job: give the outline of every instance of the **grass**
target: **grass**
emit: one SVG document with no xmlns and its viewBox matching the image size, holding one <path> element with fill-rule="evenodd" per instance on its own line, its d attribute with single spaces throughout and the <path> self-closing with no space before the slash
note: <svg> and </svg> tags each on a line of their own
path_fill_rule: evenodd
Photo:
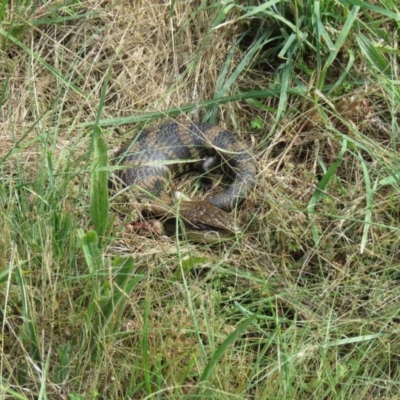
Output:
<svg viewBox="0 0 400 400">
<path fill-rule="evenodd" d="M 399 392 L 399 205 L 399 82 L 397 37 L 400 15 L 397 2 L 356 0 L 240 2 L 192 1 L 114 3 L 89 2 L 25 2 L 21 0 L 0 5 L 0 102 L 1 106 L 0 155 L 0 283 L 1 303 L 0 397 L 6 399 L 165 399 L 309 399 L 396 399 Z M 198 245 L 174 238 L 145 235 L 134 229 L 140 210 L 128 193 L 113 197 L 107 193 L 108 159 L 128 137 L 133 137 L 142 127 L 175 118 L 203 119 L 238 132 L 252 146 L 258 165 L 257 187 L 237 213 L 245 232 L 235 240 L 215 246 Z M 187 179 L 176 183 L 187 189 Z"/>
</svg>

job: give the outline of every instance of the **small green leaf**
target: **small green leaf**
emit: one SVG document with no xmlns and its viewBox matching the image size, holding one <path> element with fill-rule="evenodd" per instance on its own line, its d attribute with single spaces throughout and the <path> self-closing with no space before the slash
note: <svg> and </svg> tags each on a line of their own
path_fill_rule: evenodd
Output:
<svg viewBox="0 0 400 400">
<path fill-rule="evenodd" d="M 264 123 L 262 119 L 258 118 L 251 120 L 251 127 L 254 129 L 258 129 L 260 130 L 264 128 Z"/>
</svg>

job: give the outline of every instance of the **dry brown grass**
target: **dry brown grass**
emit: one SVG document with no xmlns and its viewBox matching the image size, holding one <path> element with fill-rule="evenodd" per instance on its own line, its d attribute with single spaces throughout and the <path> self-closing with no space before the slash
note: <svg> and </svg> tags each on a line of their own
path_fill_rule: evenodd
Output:
<svg viewBox="0 0 400 400">
<path fill-rule="evenodd" d="M 38 25 L 28 22 L 50 16 L 45 6 L 18 16 L 25 29 L 19 37 L 25 48 L 8 40 L 0 54 L 0 81 L 6 89 L 0 117 L 0 155 L 2 162 L 0 252 L 1 266 L 21 269 L 25 282 L 25 293 L 18 278 L 0 276 L 6 307 L 3 313 L 1 371 L 9 387 L 24 388 L 32 399 L 44 385 L 50 395 L 63 391 L 89 398 L 151 398 L 150 387 L 163 398 L 178 398 L 193 394 L 206 363 L 242 319 L 255 312 L 261 319 L 221 358 L 209 385 L 209 398 L 290 398 L 278 389 L 286 383 L 296 388 L 296 377 L 300 375 L 302 393 L 317 393 L 317 398 L 331 398 L 325 392 L 330 368 L 338 375 L 334 386 L 366 374 L 369 386 L 364 396 L 375 396 L 378 379 L 388 379 L 387 397 L 396 390 L 398 344 L 385 337 L 382 344 L 362 340 L 363 334 L 380 335 L 398 326 L 397 301 L 400 292 L 397 281 L 400 254 L 398 248 L 398 187 L 381 182 L 395 172 L 398 146 L 387 124 L 390 100 L 379 86 L 372 94 L 359 91 L 318 102 L 311 96 L 292 98 L 285 118 L 281 120 L 270 141 L 264 143 L 276 113 L 241 101 L 218 106 L 218 122 L 253 142 L 258 164 L 258 185 L 237 215 L 247 231 L 239 240 L 214 247 L 201 246 L 170 238 L 141 236 L 129 229 L 129 223 L 138 215 L 135 206 L 112 203 L 114 226 L 102 255 L 103 275 L 90 276 L 78 239 L 77 229 L 90 230 L 88 213 L 91 128 L 99 110 L 103 86 L 107 90 L 101 115 L 101 120 L 120 118 L 178 108 L 213 98 L 220 74 L 243 26 L 236 22 L 212 31 L 215 7 L 202 7 L 200 0 L 176 1 L 171 18 L 169 2 L 114 2 L 89 0 L 78 7 L 91 15 L 58 23 Z M 144 276 L 129 295 L 120 331 L 97 337 L 102 354 L 95 356 L 79 345 L 89 330 L 85 316 L 97 280 L 111 287 L 113 261 L 118 256 L 133 256 L 136 273 Z M 19 317 L 25 305 L 21 292 L 26 294 L 40 342 L 42 360 L 49 359 L 48 375 L 42 380 L 29 348 L 29 334 Z M 267 88 L 271 84 L 273 70 L 249 68 L 230 89 L 233 94 L 247 88 Z M 139 125 L 123 125 L 104 128 L 110 155 Z M 321 180 L 337 160 L 345 137 L 349 144 L 341 162 L 312 208 L 311 204 Z M 62 347 L 69 346 L 69 371 L 64 382 L 55 381 Z M 369 350 L 370 363 L 381 365 L 381 373 L 368 371 L 362 352 Z M 179 118 L 201 119 L 206 111 L 197 107 Z M 229 66 L 228 75 L 241 61 L 242 52 L 237 52 Z M 259 117 L 265 125 L 261 131 L 252 128 L 250 122 Z M 360 338 L 356 345 L 335 342 L 350 337 Z M 277 101 L 264 99 L 264 106 L 275 107 Z M 68 16 L 68 7 L 58 10 L 59 15 Z M 382 353 L 391 361 L 381 362 Z"/>
</svg>

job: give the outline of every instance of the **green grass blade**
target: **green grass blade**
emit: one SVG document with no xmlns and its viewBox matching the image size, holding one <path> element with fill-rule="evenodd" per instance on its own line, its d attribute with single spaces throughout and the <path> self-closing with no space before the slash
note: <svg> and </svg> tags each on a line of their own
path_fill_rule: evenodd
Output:
<svg viewBox="0 0 400 400">
<path fill-rule="evenodd" d="M 29 400 L 28 397 L 25 396 L 19 393 L 12 389 L 11 389 L 6 385 L 2 383 L 0 383 L 0 394 L 3 393 L 10 394 L 8 395 L 13 396 L 10 398 L 17 400 Z"/>
<path fill-rule="evenodd" d="M 371 2 L 367 2 L 362 0 L 340 0 L 340 3 L 352 5 L 360 7 L 362 9 L 366 9 L 380 14 L 386 16 L 395 21 L 400 21 L 400 15 L 387 8 L 381 7 Z"/>
<path fill-rule="evenodd" d="M 339 77 L 337 81 L 332 87 L 329 91 L 328 94 L 332 94 L 333 93 L 338 89 L 343 86 L 343 84 L 348 77 L 351 72 L 354 65 L 355 58 L 355 54 L 352 50 L 348 49 L 348 51 L 349 59 L 345 69 L 344 69 L 342 73 Z"/>
<path fill-rule="evenodd" d="M 29 354 L 33 360 L 41 365 L 42 363 L 40 348 L 40 343 L 38 331 L 36 322 L 34 317 L 35 313 L 32 308 L 31 302 L 29 300 L 28 294 L 26 288 L 26 284 L 24 280 L 22 271 L 19 265 L 15 269 L 15 274 L 17 285 L 19 289 L 21 295 L 22 307 L 22 319 L 23 323 L 29 343 Z"/>
<path fill-rule="evenodd" d="M 68 16 L 49 18 L 42 18 L 35 20 L 31 22 L 33 26 L 48 25 L 54 25 L 64 23 L 69 21 L 73 21 L 81 19 L 86 19 L 91 17 L 95 17 L 95 16 L 100 13 L 90 11 L 90 12 L 85 13 L 75 14 Z"/>
<path fill-rule="evenodd" d="M 67 380 L 71 370 L 71 342 L 67 342 L 67 343 L 59 348 L 57 352 L 59 364 L 55 366 L 54 375 L 54 380 L 56 384 L 61 384 Z"/>
<path fill-rule="evenodd" d="M 0 273 L 0 284 L 5 282 L 14 276 L 13 269 L 15 268 L 9 267 L 6 268 L 1 270 Z"/>
<path fill-rule="evenodd" d="M 380 73 L 384 73 L 390 76 L 391 70 L 390 65 L 386 59 L 378 49 L 378 47 L 374 46 L 370 40 L 363 34 L 359 33 L 356 37 L 358 45 L 359 45 L 360 49 L 364 55 L 369 61 L 372 66 Z"/>
<path fill-rule="evenodd" d="M 318 89 L 322 89 L 325 83 L 326 76 L 329 68 L 337 57 L 339 52 L 343 46 L 347 38 L 351 34 L 353 25 L 356 20 L 360 7 L 356 6 L 352 8 L 352 9 L 345 23 L 342 28 L 336 41 L 334 47 L 325 63 L 323 68 L 321 74 L 318 85 Z"/>
<path fill-rule="evenodd" d="M 146 297 L 144 304 L 143 326 L 142 341 L 142 365 L 145 383 L 146 389 L 149 396 L 152 394 L 151 379 L 151 372 L 149 364 L 149 345 L 148 341 L 149 335 L 149 323 L 150 305 L 150 301 Z"/>
<path fill-rule="evenodd" d="M 93 275 L 96 271 L 100 271 L 102 268 L 102 260 L 101 253 L 99 249 L 98 242 L 99 242 L 97 233 L 94 231 L 90 231 L 85 235 L 82 229 L 78 229 L 78 235 L 80 240 L 80 244 L 83 251 L 86 263 L 89 269 L 90 274 Z"/>
<path fill-rule="evenodd" d="M 243 7 L 244 9 L 248 9 L 248 11 L 244 13 L 241 17 L 241 19 L 246 19 L 250 17 L 253 17 L 260 14 L 262 15 L 266 13 L 266 11 L 272 7 L 280 2 L 282 0 L 272 0 L 264 2 L 260 5 L 256 6 L 251 6 Z"/>
<path fill-rule="evenodd" d="M 45 350 L 49 352 L 48 353 L 46 359 L 46 363 L 42 369 L 40 379 L 40 389 L 39 393 L 38 400 L 46 400 L 48 399 L 47 390 L 48 374 L 51 357 L 52 352 L 51 351 L 51 344 L 48 349 Z"/>
<path fill-rule="evenodd" d="M 337 169 L 341 163 L 344 155 L 347 150 L 347 141 L 344 137 L 342 144 L 342 147 L 335 161 L 327 171 L 319 182 L 309 202 L 307 209 L 308 214 L 310 219 L 312 219 L 315 209 L 316 204 L 320 201 L 321 198 L 325 197 L 325 192 L 326 187 L 333 177 Z M 319 241 L 319 234 L 317 226 L 312 222 L 311 228 L 312 230 L 314 242 L 316 245 Z"/>
<path fill-rule="evenodd" d="M 327 46 L 330 51 L 335 51 L 335 46 L 330 37 L 322 21 L 321 10 L 321 5 L 320 1 L 315 1 L 313 8 L 312 20 L 315 27 L 316 33 L 317 51 L 322 51 L 321 44 L 322 44 L 321 39 Z M 317 53 L 316 56 L 318 57 L 321 55 Z"/>
<path fill-rule="evenodd" d="M 366 198 L 365 216 L 365 220 L 363 228 L 363 232 L 361 241 L 360 246 L 360 251 L 361 255 L 364 251 L 367 243 L 368 238 L 368 234 L 371 224 L 372 212 L 374 192 L 375 192 L 378 182 L 377 180 L 375 183 L 374 188 L 372 188 L 370 175 L 368 170 L 368 166 L 360 152 L 358 156 L 360 160 L 363 173 L 364 177 Z"/>
<path fill-rule="evenodd" d="M 101 300 L 97 300 L 100 306 L 101 316 L 102 322 L 101 327 L 102 331 L 108 335 L 114 333 L 119 329 L 121 322 L 122 314 L 130 294 L 134 288 L 143 277 L 142 275 L 133 275 L 135 265 L 133 257 L 129 257 L 124 259 L 117 258 L 114 262 L 113 269 L 116 272 L 113 272 L 114 278 L 111 285 L 107 285 L 107 291 L 103 291 Z"/>
<path fill-rule="evenodd" d="M 218 90 L 217 94 L 217 98 L 223 97 L 231 88 L 238 78 L 249 65 L 252 61 L 256 53 L 260 51 L 260 50 L 265 44 L 266 39 L 271 32 L 267 31 L 260 36 L 257 40 L 250 48 L 240 62 L 233 72 L 229 77 L 224 83 L 222 87 Z"/>
<path fill-rule="evenodd" d="M 256 90 L 247 92 L 243 92 L 231 95 L 204 101 L 199 103 L 184 105 L 180 107 L 172 108 L 167 110 L 145 113 L 124 117 L 111 118 L 98 121 L 98 125 L 102 127 L 116 125 L 135 124 L 133 123 L 147 122 L 159 118 L 172 117 L 201 108 L 206 108 L 216 104 L 225 104 L 231 102 L 240 101 L 259 98 L 266 99 L 280 96 L 281 92 L 281 88 L 273 88 L 265 90 Z M 300 96 L 305 96 L 307 91 L 307 86 L 298 84 L 300 85 L 293 87 L 287 87 L 285 90 L 287 95 Z M 366 80 L 361 80 L 353 82 L 354 87 L 358 87 L 365 84 Z M 333 85 L 325 85 L 321 91 L 325 93 L 328 92 L 332 89 Z M 96 125 L 96 121 L 88 122 L 81 125 L 82 128 Z"/>
<path fill-rule="evenodd" d="M 189 112 L 195 109 L 202 108 L 206 108 L 218 104 L 225 104 L 234 101 L 245 100 L 251 98 L 267 98 L 277 96 L 279 95 L 279 89 L 275 89 L 271 90 L 254 91 L 213 99 L 204 101 L 197 104 L 190 104 L 172 108 L 168 110 L 151 112 L 143 114 L 123 117 L 112 118 L 98 121 L 98 125 L 102 127 L 114 125 L 130 124 L 150 121 L 158 118 L 173 117 L 183 113 Z M 82 127 L 92 126 L 96 124 L 96 121 L 83 123 Z"/>
<path fill-rule="evenodd" d="M 208 380 L 211 374 L 217 365 L 219 361 L 223 356 L 231 345 L 242 335 L 250 324 L 252 324 L 257 317 L 256 315 L 252 315 L 252 316 L 241 322 L 237 327 L 222 343 L 215 352 L 206 366 L 199 380 L 198 387 L 196 391 L 196 395 L 199 395 L 202 390 L 202 383 Z"/>
<path fill-rule="evenodd" d="M 81 96 L 85 97 L 84 93 L 81 90 L 68 80 L 59 72 L 52 66 L 40 57 L 23 43 L 18 39 L 8 33 L 4 29 L 0 28 L 0 35 L 2 35 L 8 40 L 10 40 L 21 48 L 26 52 L 33 58 L 35 59 L 59 79 L 65 86 Z"/>
<path fill-rule="evenodd" d="M 109 217 L 109 205 L 108 182 L 108 173 L 107 169 L 108 163 L 107 146 L 102 136 L 101 129 L 96 126 L 93 131 L 94 137 L 94 149 L 91 175 L 90 196 L 90 214 L 91 220 L 98 235 L 101 240 L 107 228 Z"/>
</svg>

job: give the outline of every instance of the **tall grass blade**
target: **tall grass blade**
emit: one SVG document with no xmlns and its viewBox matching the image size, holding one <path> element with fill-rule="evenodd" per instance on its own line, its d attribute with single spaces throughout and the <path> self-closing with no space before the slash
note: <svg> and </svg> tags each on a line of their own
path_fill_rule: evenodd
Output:
<svg viewBox="0 0 400 400">
<path fill-rule="evenodd" d="M 342 28 L 336 41 L 334 45 L 334 49 L 331 52 L 323 67 L 319 81 L 318 89 L 322 90 L 325 83 L 326 75 L 329 68 L 337 57 L 338 54 L 352 30 L 353 25 L 356 20 L 360 7 L 356 6 L 352 8 L 352 9 L 345 23 Z"/>
<path fill-rule="evenodd" d="M 0 383 L 0 395 L 4 394 L 3 393 L 7 394 L 11 396 L 10 399 L 21 400 L 29 400 L 28 397 L 25 396 L 6 386 L 9 386 L 2 383 Z"/>
<path fill-rule="evenodd" d="M 29 344 L 29 354 L 31 358 L 41 366 L 42 364 L 39 335 L 37 329 L 37 325 L 34 317 L 35 313 L 32 308 L 31 302 L 29 301 L 28 294 L 26 290 L 26 284 L 23 278 L 23 274 L 20 266 L 18 265 L 15 269 L 15 274 L 17 285 L 19 289 L 21 295 L 22 309 L 22 319 L 25 330 L 28 338 Z"/>
<path fill-rule="evenodd" d="M 361 0 L 340 0 L 340 3 L 345 4 L 353 5 L 365 10 L 366 9 L 386 16 L 395 21 L 400 21 L 400 14 L 396 13 L 391 10 L 387 8 L 381 7 L 377 5 L 372 2 L 369 2 Z M 398 4 L 397 0 L 396 2 L 396 3 Z"/>
<path fill-rule="evenodd" d="M 206 108 L 216 104 L 225 104 L 230 102 L 241 101 L 250 99 L 279 97 L 281 93 L 281 88 L 272 88 L 265 90 L 257 90 L 239 93 L 232 95 L 216 98 L 198 103 L 185 105 L 167 110 L 144 113 L 140 115 L 135 115 L 124 117 L 119 117 L 83 123 L 81 127 L 84 127 L 98 125 L 102 127 L 117 125 L 133 124 L 136 123 L 147 122 L 159 118 L 172 117 L 201 108 Z M 307 92 L 307 86 L 299 84 L 297 86 L 285 88 L 288 95 L 292 95 L 305 96 Z M 330 92 L 335 85 L 324 85 L 321 91 L 325 93 Z M 358 87 L 364 85 L 367 81 L 363 79 L 363 80 L 354 81 L 353 86 Z"/>
<path fill-rule="evenodd" d="M 60 384 L 66 381 L 69 375 L 71 368 L 71 343 L 67 342 L 64 346 L 61 346 L 58 350 L 58 356 L 59 364 L 55 368 L 54 375 L 54 379 L 55 383 Z"/>
<path fill-rule="evenodd" d="M 87 339 L 90 344 L 92 354 L 98 353 L 103 345 L 102 341 L 105 336 L 109 337 L 118 330 L 121 324 L 121 318 L 129 295 L 133 289 L 143 277 L 142 275 L 133 275 L 135 263 L 132 257 L 123 259 L 118 257 L 114 260 L 111 277 L 105 276 L 103 272 L 103 263 L 100 250 L 98 244 L 98 238 L 96 232 L 92 231 L 85 235 L 81 229 L 79 235 L 86 262 L 91 272 L 91 294 L 88 307 L 85 316 L 85 322 L 87 335 Z"/>
<path fill-rule="evenodd" d="M 40 381 L 40 389 L 39 393 L 38 400 L 47 400 L 48 398 L 47 390 L 48 374 L 51 357 L 52 354 L 51 349 L 51 344 L 47 350 L 48 352 L 45 365 L 41 372 Z"/>
<path fill-rule="evenodd" d="M 344 155 L 347 150 L 347 141 L 344 137 L 343 140 L 342 147 L 335 161 L 321 179 L 318 184 L 309 202 L 307 209 L 310 220 L 314 213 L 316 204 L 320 201 L 319 200 L 325 196 L 324 192 L 328 184 L 333 177 L 337 169 L 341 163 Z M 315 244 L 318 244 L 319 240 L 319 232 L 317 227 L 312 221 L 311 230 L 312 228 L 313 239 Z"/>
<path fill-rule="evenodd" d="M 200 395 L 203 387 L 202 384 L 209 379 L 210 376 L 219 361 L 223 356 L 231 345 L 240 337 L 250 324 L 252 324 L 257 317 L 255 314 L 240 323 L 236 329 L 225 339 L 215 352 L 206 366 L 199 380 L 198 385 L 196 392 L 196 395 Z"/>
<path fill-rule="evenodd" d="M 358 155 L 361 162 L 361 165 L 364 177 L 366 198 L 365 218 L 362 237 L 360 247 L 360 251 L 361 255 L 364 251 L 367 243 L 369 229 L 371 225 L 372 212 L 373 202 L 374 193 L 378 184 L 378 181 L 375 182 L 374 188 L 372 188 L 370 175 L 368 171 L 368 166 L 360 152 Z"/>
<path fill-rule="evenodd" d="M 356 37 L 358 45 L 359 45 L 360 49 L 364 55 L 369 61 L 372 66 L 380 73 L 384 73 L 390 76 L 391 72 L 390 65 L 388 62 L 376 46 L 374 46 L 370 40 L 363 34 L 359 33 Z"/>
<path fill-rule="evenodd" d="M 40 57 L 23 43 L 18 39 L 11 35 L 0 27 L 0 35 L 2 35 L 8 40 L 10 40 L 21 48 L 26 52 L 33 58 L 35 59 L 53 74 L 62 82 L 64 83 L 67 88 L 69 88 L 81 96 L 86 97 L 81 90 L 77 88 L 74 84 L 67 80 L 63 75 L 47 62 Z"/>
<path fill-rule="evenodd" d="M 98 236 L 95 231 L 90 231 L 85 235 L 82 229 L 78 229 L 78 235 L 80 240 L 80 244 L 83 251 L 86 263 L 89 269 L 90 274 L 93 275 L 97 272 L 101 270 L 103 265 L 102 260 L 101 253 L 99 249 Z"/>
<path fill-rule="evenodd" d="M 109 217 L 109 205 L 108 182 L 108 173 L 107 169 L 108 164 L 107 147 L 102 135 L 101 129 L 97 126 L 93 130 L 94 138 L 93 142 L 94 146 L 93 158 L 91 174 L 90 197 L 90 216 L 94 226 L 94 228 L 101 240 L 107 228 Z"/>
<path fill-rule="evenodd" d="M 348 48 L 348 53 L 349 59 L 347 64 L 345 68 L 341 74 L 338 78 L 337 82 L 335 83 L 329 91 L 328 94 L 334 93 L 336 90 L 340 88 L 348 77 L 353 67 L 355 59 L 355 55 L 353 51 L 349 49 Z"/>
<path fill-rule="evenodd" d="M 101 320 L 101 330 L 106 334 L 111 334 L 117 331 L 121 324 L 122 313 L 123 313 L 129 295 L 137 284 L 143 277 L 143 275 L 133 275 L 135 264 L 132 257 L 124 258 L 118 257 L 114 260 L 112 278 L 111 284 L 107 284 L 106 291 L 102 290 L 101 299 L 96 299 L 99 305 L 101 318 L 95 320 Z"/>
<path fill-rule="evenodd" d="M 13 270 L 14 268 L 10 266 L 6 268 L 1 270 L 0 273 L 0 284 L 5 282 L 10 279 L 14 275 Z"/>
<path fill-rule="evenodd" d="M 149 363 L 149 346 L 148 342 L 149 334 L 149 323 L 150 305 L 150 301 L 146 297 L 144 304 L 143 326 L 142 339 L 142 364 L 145 383 L 146 389 L 149 396 L 150 396 L 152 392 L 151 387 L 151 373 Z"/>
</svg>

